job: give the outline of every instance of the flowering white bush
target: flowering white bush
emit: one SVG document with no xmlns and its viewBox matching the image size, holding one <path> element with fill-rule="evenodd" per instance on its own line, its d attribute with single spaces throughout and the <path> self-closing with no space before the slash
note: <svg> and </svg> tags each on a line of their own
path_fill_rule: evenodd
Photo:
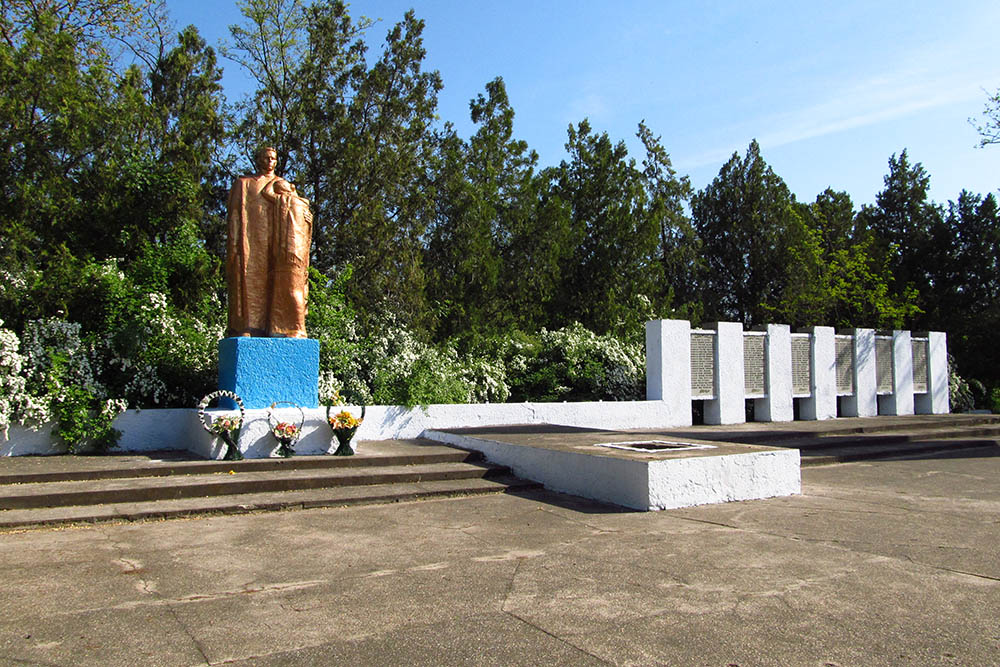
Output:
<svg viewBox="0 0 1000 667">
<path fill-rule="evenodd" d="M 9 424 L 20 423 L 30 416 L 45 417 L 44 411 L 34 415 L 25 414 L 30 410 L 26 388 L 27 382 L 21 371 L 26 361 L 20 352 L 20 342 L 15 333 L 2 327 L 4 321 L 0 320 L 0 428 L 3 434 L 3 439 L 7 438 Z"/>
<path fill-rule="evenodd" d="M 0 295 L 14 299 L 25 292 L 28 284 L 28 280 L 34 277 L 33 273 L 16 272 L 12 272 L 5 269 L 0 269 Z"/>
<path fill-rule="evenodd" d="M 610 335 L 599 336 L 576 323 L 555 331 L 542 330 L 536 337 L 518 332 L 488 342 L 493 354 L 502 360 L 512 399 L 520 401 L 587 400 L 637 400 L 642 399 L 645 368 L 644 352 L 641 346 L 618 339 Z"/>
<path fill-rule="evenodd" d="M 517 333 L 484 341 L 472 352 L 461 355 L 453 344 L 429 345 L 419 340 L 412 331 L 391 317 L 371 327 L 370 337 L 352 343 L 354 354 L 322 369 L 320 381 L 320 397 L 331 396 L 335 392 L 356 403 L 423 405 L 435 403 L 471 403 L 517 401 L 584 400 L 641 400 L 644 394 L 645 361 L 643 347 L 608 335 L 600 336 L 577 324 L 555 331 L 544 330 L 535 336 Z"/>
<path fill-rule="evenodd" d="M 52 421 L 56 422 L 56 434 L 75 452 L 88 445 L 104 448 L 114 444 L 118 433 L 111 428 L 111 421 L 127 407 L 123 399 L 108 399 L 106 389 L 95 377 L 92 362 L 94 356 L 92 347 L 84 343 L 80 336 L 80 325 L 53 318 L 28 321 L 24 335 L 24 354 L 20 350 L 21 342 L 14 332 L 0 327 L 0 426 L 6 439 L 10 424 L 37 426 Z"/>
<path fill-rule="evenodd" d="M 511 394 L 510 387 L 507 381 L 507 369 L 501 360 L 482 357 L 471 357 L 464 362 L 463 378 L 470 388 L 469 403 L 482 403 L 486 402 L 499 403 L 507 401 Z"/>
<path fill-rule="evenodd" d="M 556 351 L 565 359 L 567 376 L 577 385 L 589 391 L 596 398 L 623 400 L 640 398 L 643 388 L 645 365 L 644 352 L 641 347 L 624 342 L 612 336 L 599 336 L 577 323 L 554 332 L 542 331 L 540 337 L 543 347 Z"/>
<path fill-rule="evenodd" d="M 96 382 L 91 364 L 92 349 L 83 342 L 80 335 L 81 324 L 55 318 L 29 321 L 25 327 L 23 339 L 27 364 L 25 370 L 35 392 L 47 391 L 57 400 L 64 398 L 64 388 L 70 384 L 79 385 L 100 398 L 104 398 L 104 388 Z"/>
</svg>

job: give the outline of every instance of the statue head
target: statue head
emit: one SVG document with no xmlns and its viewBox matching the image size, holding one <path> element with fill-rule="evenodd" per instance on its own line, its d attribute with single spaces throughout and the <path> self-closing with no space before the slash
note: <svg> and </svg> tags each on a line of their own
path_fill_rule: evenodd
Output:
<svg viewBox="0 0 1000 667">
<path fill-rule="evenodd" d="M 274 172 L 277 162 L 277 153 L 274 147 L 268 146 L 262 146 L 254 152 L 254 162 L 259 174 L 269 174 Z"/>
</svg>

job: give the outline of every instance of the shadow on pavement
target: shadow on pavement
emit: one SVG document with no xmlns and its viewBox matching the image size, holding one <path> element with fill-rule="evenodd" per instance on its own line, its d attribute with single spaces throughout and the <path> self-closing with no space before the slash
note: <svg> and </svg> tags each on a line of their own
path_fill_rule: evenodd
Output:
<svg viewBox="0 0 1000 667">
<path fill-rule="evenodd" d="M 570 510 L 584 514 L 608 514 L 641 513 L 641 511 L 598 501 L 583 498 L 545 489 L 529 489 L 525 490 L 513 489 L 505 492 L 505 494 L 522 498 L 548 505 Z"/>
</svg>

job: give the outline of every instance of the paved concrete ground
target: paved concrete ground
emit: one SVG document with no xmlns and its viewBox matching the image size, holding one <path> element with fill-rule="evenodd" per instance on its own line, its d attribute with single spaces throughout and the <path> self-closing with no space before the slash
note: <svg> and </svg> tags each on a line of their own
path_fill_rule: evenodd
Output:
<svg viewBox="0 0 1000 667">
<path fill-rule="evenodd" d="M 0 664 L 83 665 L 547 664 L 800 665 L 997 665 L 1000 651 L 1000 447 L 962 451 L 950 457 L 848 464 L 803 470 L 802 496 L 648 513 L 630 512 L 548 492 L 375 506 L 37 530 L 0 535 Z"/>
</svg>

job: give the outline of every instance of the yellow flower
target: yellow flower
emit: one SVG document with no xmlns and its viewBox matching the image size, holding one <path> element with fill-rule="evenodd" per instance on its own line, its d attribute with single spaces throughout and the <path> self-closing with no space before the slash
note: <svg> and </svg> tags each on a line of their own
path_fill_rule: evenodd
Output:
<svg viewBox="0 0 1000 667">
<path fill-rule="evenodd" d="M 330 426 L 335 430 L 356 428 L 362 423 L 363 419 L 355 418 L 352 414 L 345 410 L 338 413 L 333 417 L 329 419 Z"/>
</svg>

